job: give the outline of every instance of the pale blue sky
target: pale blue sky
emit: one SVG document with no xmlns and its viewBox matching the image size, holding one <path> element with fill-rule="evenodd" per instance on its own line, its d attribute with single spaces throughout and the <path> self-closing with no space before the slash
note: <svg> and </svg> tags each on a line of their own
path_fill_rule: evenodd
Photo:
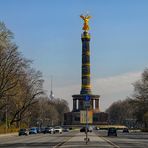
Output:
<svg viewBox="0 0 148 148">
<path fill-rule="evenodd" d="M 92 17 L 90 21 L 90 26 L 91 40 L 90 44 L 91 50 L 91 69 L 93 88 L 94 92 L 101 94 L 101 90 L 100 85 L 103 86 L 103 84 L 96 85 L 97 80 L 112 78 L 115 78 L 128 73 L 133 74 L 141 72 L 147 67 L 148 61 L 148 0 L 0 0 L 0 21 L 3 21 L 9 29 L 16 35 L 14 40 L 19 47 L 20 50 L 25 57 L 33 60 L 34 62 L 33 66 L 42 72 L 45 80 L 45 90 L 50 89 L 50 77 L 53 76 L 53 83 L 55 96 L 65 98 L 69 101 L 70 105 L 72 99 L 70 95 L 76 94 L 80 93 L 81 73 L 81 42 L 80 35 L 81 37 L 83 23 L 79 16 L 82 13 L 88 12 Z M 117 99 L 124 99 L 130 91 L 126 90 L 128 92 L 122 91 L 120 94 L 116 93 L 102 96 L 103 105 L 103 109 L 107 108 L 110 103 Z M 58 91 L 63 88 L 66 88 L 61 91 Z M 107 88 L 104 94 L 107 94 Z M 76 87 L 72 90 L 75 85 Z"/>
</svg>

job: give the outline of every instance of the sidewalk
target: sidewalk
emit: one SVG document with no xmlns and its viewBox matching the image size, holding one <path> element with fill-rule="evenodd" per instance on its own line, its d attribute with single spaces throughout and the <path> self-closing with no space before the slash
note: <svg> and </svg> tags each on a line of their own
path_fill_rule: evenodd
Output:
<svg viewBox="0 0 148 148">
<path fill-rule="evenodd" d="M 18 133 L 16 132 L 14 133 L 10 133 L 0 134 L 0 137 L 13 136 L 18 135 Z"/>
</svg>

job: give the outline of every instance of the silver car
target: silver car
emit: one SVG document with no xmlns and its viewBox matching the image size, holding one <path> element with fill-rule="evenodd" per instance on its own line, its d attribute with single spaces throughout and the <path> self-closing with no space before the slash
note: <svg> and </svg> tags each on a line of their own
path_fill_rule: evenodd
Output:
<svg viewBox="0 0 148 148">
<path fill-rule="evenodd" d="M 62 134 L 62 128 L 59 126 L 57 126 L 54 128 L 55 132 L 55 133 L 59 133 Z"/>
</svg>

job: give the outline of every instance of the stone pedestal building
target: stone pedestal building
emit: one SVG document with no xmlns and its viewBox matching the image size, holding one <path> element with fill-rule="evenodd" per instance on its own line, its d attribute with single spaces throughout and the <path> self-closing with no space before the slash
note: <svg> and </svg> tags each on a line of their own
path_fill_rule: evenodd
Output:
<svg viewBox="0 0 148 148">
<path fill-rule="evenodd" d="M 82 46 L 82 57 L 81 76 L 81 89 L 80 94 L 72 95 L 73 99 L 73 110 L 70 112 L 64 114 L 64 124 L 67 125 L 80 125 L 80 111 L 82 110 L 86 110 L 85 105 L 85 96 L 88 95 L 89 95 L 90 99 L 90 106 L 88 110 L 92 111 L 93 113 L 93 125 L 102 124 L 107 124 L 107 121 L 108 117 L 107 113 L 101 112 L 99 106 L 99 99 L 100 97 L 101 96 L 92 94 L 91 88 L 90 75 L 91 77 L 90 70 L 90 41 L 91 37 L 89 33 L 88 32 L 89 28 L 88 23 L 90 16 L 86 15 L 88 16 L 82 16 L 80 17 L 84 20 L 84 24 L 83 29 L 84 31 L 81 36 Z"/>
</svg>

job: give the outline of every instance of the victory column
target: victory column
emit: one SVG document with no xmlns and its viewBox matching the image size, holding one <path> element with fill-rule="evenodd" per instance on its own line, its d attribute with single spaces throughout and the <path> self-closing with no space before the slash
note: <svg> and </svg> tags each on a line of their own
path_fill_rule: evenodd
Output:
<svg viewBox="0 0 148 148">
<path fill-rule="evenodd" d="M 64 124 L 67 125 L 80 125 L 83 123 L 80 123 L 80 112 L 86 109 L 85 100 L 85 96 L 89 96 L 90 101 L 89 103 L 90 105 L 88 110 L 93 112 L 92 122 L 91 124 L 93 125 L 100 124 L 106 124 L 107 122 L 107 114 L 103 112 L 100 112 L 99 103 L 99 95 L 96 95 L 92 94 L 91 88 L 91 84 L 90 77 L 91 77 L 90 70 L 90 47 L 89 45 L 91 36 L 88 32 L 89 28 L 88 22 L 89 24 L 89 19 L 92 17 L 88 15 L 80 15 L 80 16 L 83 20 L 84 21 L 83 28 L 82 28 L 84 31 L 81 36 L 82 46 L 82 56 L 81 75 L 81 89 L 80 94 L 72 95 L 73 99 L 73 108 L 72 112 L 65 113 L 64 116 Z"/>
</svg>

